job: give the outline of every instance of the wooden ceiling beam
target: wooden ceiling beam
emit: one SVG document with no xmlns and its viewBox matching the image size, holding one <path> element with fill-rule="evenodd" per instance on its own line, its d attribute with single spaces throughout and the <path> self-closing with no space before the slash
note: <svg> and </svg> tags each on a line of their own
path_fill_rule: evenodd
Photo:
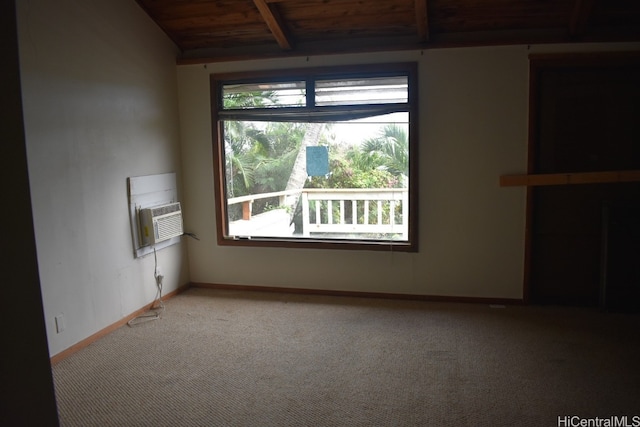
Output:
<svg viewBox="0 0 640 427">
<path fill-rule="evenodd" d="M 286 31 L 286 28 L 275 4 L 268 4 L 267 0 L 254 0 L 254 4 L 255 4 L 281 49 L 286 50 L 293 50 L 293 44 Z"/>
<path fill-rule="evenodd" d="M 428 13 L 427 0 L 415 0 L 415 8 L 417 28 L 420 43 L 428 42 L 429 38 Z"/>
<path fill-rule="evenodd" d="M 574 7 L 570 18 L 569 29 L 570 36 L 574 37 L 583 35 L 586 31 L 589 17 L 595 0 L 575 0 Z"/>
</svg>

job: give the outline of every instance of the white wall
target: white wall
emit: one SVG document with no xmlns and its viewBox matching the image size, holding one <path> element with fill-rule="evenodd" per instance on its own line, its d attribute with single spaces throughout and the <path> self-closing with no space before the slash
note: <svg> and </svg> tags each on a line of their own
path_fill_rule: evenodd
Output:
<svg viewBox="0 0 640 427">
<path fill-rule="evenodd" d="M 26 0 L 18 2 L 19 43 L 27 151 L 39 266 L 50 354 L 54 355 L 149 303 L 155 296 L 153 256 L 134 260 L 129 220 L 126 177 L 180 171 L 178 108 L 175 61 L 177 49 L 133 0 Z M 169 292 L 188 282 L 185 244 L 179 244 L 158 252 L 159 262 L 166 277 L 164 291 Z M 67 330 L 56 334 L 54 315 L 64 315 Z"/>
<path fill-rule="evenodd" d="M 195 282 L 433 295 L 502 298 L 522 298 L 524 254 L 525 192 L 522 188 L 499 188 L 499 175 L 513 173 L 525 173 L 528 131 L 528 55 L 533 52 L 593 50 L 610 50 L 611 46 L 520 46 L 450 49 L 237 62 L 182 66 L 178 67 L 182 148 L 187 222 L 202 240 L 188 243 L 191 280 Z M 400 61 L 417 61 L 420 73 L 420 144 L 419 163 L 420 185 L 420 252 L 415 254 L 363 251 L 220 247 L 216 242 L 209 90 L 210 73 L 265 69 Z"/>
</svg>

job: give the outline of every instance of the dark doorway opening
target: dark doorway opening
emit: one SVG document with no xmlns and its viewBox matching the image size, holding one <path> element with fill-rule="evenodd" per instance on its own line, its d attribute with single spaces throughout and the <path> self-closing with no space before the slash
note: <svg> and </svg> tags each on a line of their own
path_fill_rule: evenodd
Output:
<svg viewBox="0 0 640 427">
<path fill-rule="evenodd" d="M 589 306 L 599 306 L 613 310 L 639 311 L 640 305 L 640 182 L 540 186 L 529 188 L 529 258 L 528 297 L 532 303 Z M 530 174 L 548 174 L 632 170 L 640 170 L 640 57 L 632 55 L 598 57 L 592 56 L 582 57 L 531 59 L 531 109 Z"/>
</svg>

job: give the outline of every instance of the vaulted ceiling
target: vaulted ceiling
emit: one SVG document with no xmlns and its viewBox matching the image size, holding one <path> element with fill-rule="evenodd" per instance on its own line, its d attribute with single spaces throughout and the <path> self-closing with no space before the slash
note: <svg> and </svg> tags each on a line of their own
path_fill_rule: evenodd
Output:
<svg viewBox="0 0 640 427">
<path fill-rule="evenodd" d="M 551 43 L 590 41 L 640 41 L 640 0 L 136 0 L 140 5 L 182 50 L 181 62 L 216 61 L 285 56 L 458 46 Z"/>
</svg>

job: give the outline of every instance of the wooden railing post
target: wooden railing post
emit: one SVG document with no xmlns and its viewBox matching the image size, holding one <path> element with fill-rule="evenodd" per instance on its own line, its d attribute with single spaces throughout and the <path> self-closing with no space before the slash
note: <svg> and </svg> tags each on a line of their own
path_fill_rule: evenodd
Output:
<svg viewBox="0 0 640 427">
<path fill-rule="evenodd" d="M 358 201 L 354 200 L 352 202 L 352 223 L 353 225 L 357 225 L 358 221 L 357 214 L 357 202 Z"/>
<path fill-rule="evenodd" d="M 389 203 L 389 225 L 393 227 L 395 224 L 395 208 L 396 204 L 395 200 L 390 200 Z"/>
<path fill-rule="evenodd" d="M 302 212 L 303 220 L 302 227 L 303 237 L 310 237 L 310 224 L 309 211 L 309 207 L 308 192 L 302 192 Z"/>
<path fill-rule="evenodd" d="M 403 239 L 408 239 L 409 211 L 409 199 L 408 192 L 404 192 L 402 196 L 402 231 Z"/>
<path fill-rule="evenodd" d="M 252 211 L 252 205 L 253 201 L 251 200 L 249 201 L 242 202 L 242 219 L 245 220 L 249 220 L 251 219 Z"/>
<path fill-rule="evenodd" d="M 369 200 L 365 200 L 364 203 L 364 217 L 363 224 L 368 225 L 369 223 L 369 211 L 370 209 Z"/>
</svg>

